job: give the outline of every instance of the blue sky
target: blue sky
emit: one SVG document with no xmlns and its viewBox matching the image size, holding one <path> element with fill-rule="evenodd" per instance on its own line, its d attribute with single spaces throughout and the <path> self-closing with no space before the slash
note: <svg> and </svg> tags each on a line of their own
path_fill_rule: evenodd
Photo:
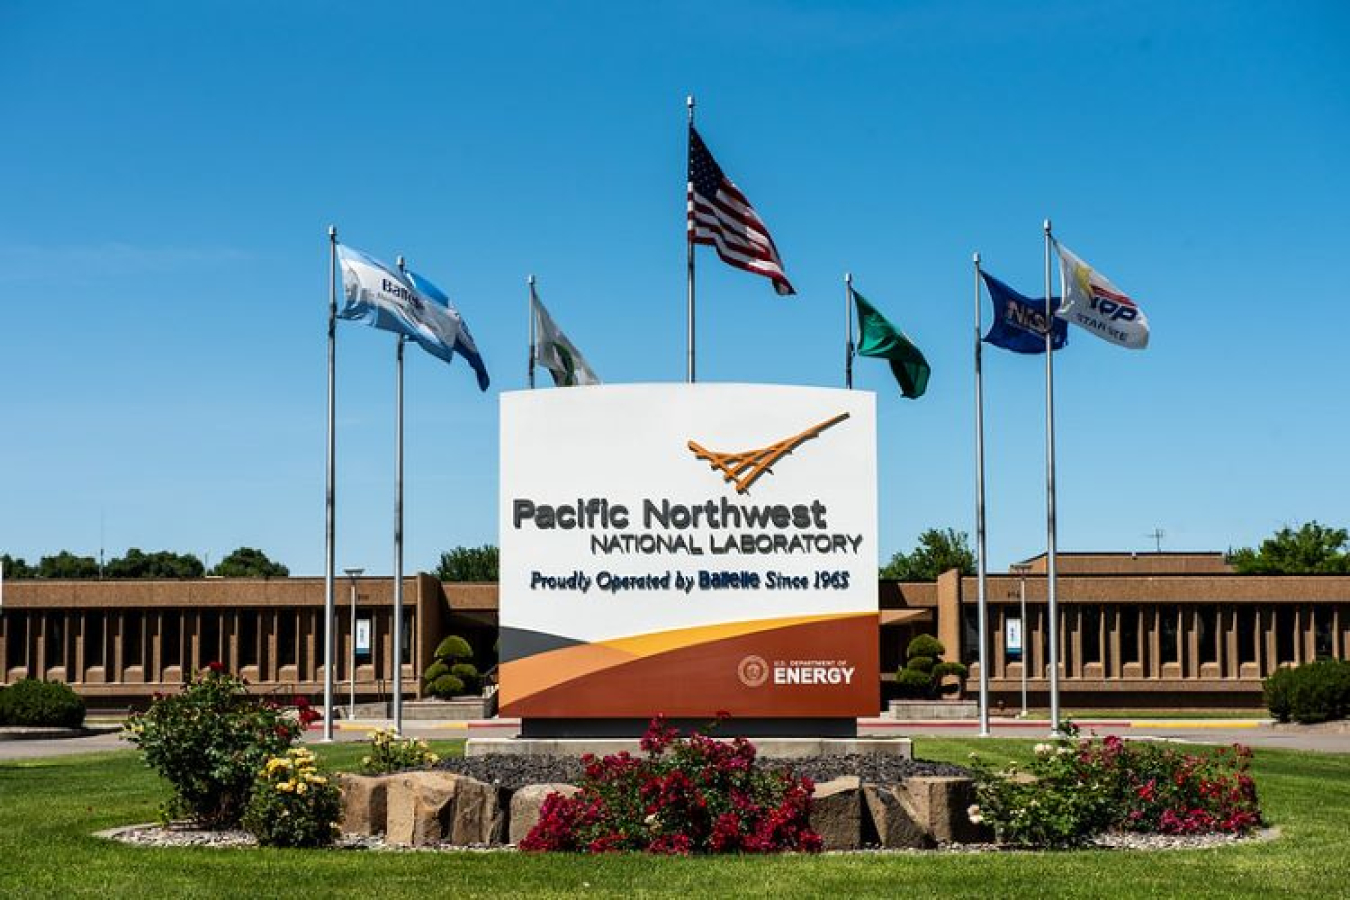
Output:
<svg viewBox="0 0 1350 900">
<path fill-rule="evenodd" d="M 699 379 L 833 385 L 842 383 L 843 272 L 926 352 L 935 372 L 924 399 L 902 400 L 881 361 L 858 360 L 856 386 L 878 391 L 882 555 L 909 547 L 928 525 L 973 530 L 972 250 L 993 274 L 1031 295 L 1042 290 L 1041 222 L 1141 303 L 1153 325 L 1152 347 L 1128 353 L 1076 329 L 1056 368 L 1060 548 L 1146 550 L 1160 527 L 1168 550 L 1249 546 L 1287 522 L 1350 523 L 1343 319 L 1350 188 L 1350 11 L 1342 3 L 1054 2 L 634 4 L 0 3 L 0 265 L 3 269 L 0 550 L 32 560 L 60 549 L 117 555 L 132 546 L 219 556 L 240 545 L 259 546 L 300 574 L 322 572 L 327 225 L 353 246 L 389 260 L 400 253 L 454 297 L 486 356 L 494 387 L 481 396 L 469 371 L 410 349 L 407 370 L 407 569 L 432 569 L 441 549 L 496 541 L 497 392 L 525 386 L 525 275 L 536 272 L 543 300 L 606 382 L 680 381 L 684 373 L 684 95 L 697 94 L 700 132 L 771 228 L 799 297 L 780 300 L 766 281 L 726 267 L 700 249 Z M 342 323 L 338 346 L 338 565 L 392 570 L 393 347 L 390 335 Z M 990 566 L 1044 550 L 1043 360 L 987 351 L 986 374 Z"/>
</svg>

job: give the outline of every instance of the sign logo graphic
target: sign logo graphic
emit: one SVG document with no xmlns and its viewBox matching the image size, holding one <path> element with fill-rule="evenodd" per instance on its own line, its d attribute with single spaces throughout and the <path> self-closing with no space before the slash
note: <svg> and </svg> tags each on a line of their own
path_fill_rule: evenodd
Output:
<svg viewBox="0 0 1350 900">
<path fill-rule="evenodd" d="M 722 471 L 724 481 L 733 483 L 739 493 L 747 493 L 751 485 L 780 459 L 789 454 L 798 446 L 849 417 L 849 413 L 843 413 L 807 429 L 794 436 L 756 450 L 728 453 L 719 453 L 708 450 L 693 440 L 688 441 L 687 447 L 699 459 L 707 461 L 711 468 Z"/>
<path fill-rule="evenodd" d="M 743 657 L 737 668 L 737 674 L 739 679 L 745 686 L 753 688 L 761 686 L 768 680 L 770 669 L 765 659 L 756 655 Z"/>
</svg>

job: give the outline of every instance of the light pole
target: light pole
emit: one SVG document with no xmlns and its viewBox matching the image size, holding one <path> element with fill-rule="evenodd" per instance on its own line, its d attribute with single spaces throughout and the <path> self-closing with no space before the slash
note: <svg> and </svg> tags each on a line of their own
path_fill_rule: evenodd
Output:
<svg viewBox="0 0 1350 900">
<path fill-rule="evenodd" d="M 1028 656 L 1027 635 L 1028 631 L 1026 603 L 1026 576 L 1030 568 L 1029 564 L 1015 564 L 1011 567 L 1019 577 L 1020 616 L 1019 625 L 1021 676 L 1021 711 L 1018 718 L 1026 718 L 1028 714 L 1027 691 L 1027 678 Z"/>
<path fill-rule="evenodd" d="M 350 684 L 350 691 L 349 720 L 355 720 L 356 692 L 357 636 L 357 578 L 364 573 L 364 568 L 345 568 L 344 572 L 350 580 L 350 620 L 351 624 L 350 637 L 351 646 L 349 676 Z"/>
</svg>

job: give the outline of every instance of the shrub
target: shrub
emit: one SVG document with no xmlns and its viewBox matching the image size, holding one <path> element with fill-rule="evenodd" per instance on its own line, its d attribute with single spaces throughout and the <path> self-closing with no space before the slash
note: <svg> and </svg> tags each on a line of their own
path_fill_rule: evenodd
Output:
<svg viewBox="0 0 1350 900">
<path fill-rule="evenodd" d="M 250 696 L 243 681 L 227 673 L 221 663 L 213 663 L 196 675 L 177 695 L 155 695 L 148 710 L 128 719 L 125 737 L 140 749 L 146 763 L 170 783 L 174 795 L 160 812 L 165 819 L 187 816 L 209 828 L 227 828 L 239 823 L 258 773 L 270 758 L 284 755 L 308 724 L 319 716 L 302 698 L 296 698 L 298 715 L 289 715 L 280 705 Z"/>
<path fill-rule="evenodd" d="M 1275 718 L 1282 722 L 1294 721 L 1305 724 L 1310 724 L 1345 718 L 1350 714 L 1350 662 L 1327 659 L 1323 659 L 1294 668 L 1279 669 L 1263 682 L 1263 691 L 1267 707 Z"/>
<path fill-rule="evenodd" d="M 1037 745 L 1029 773 L 1020 773 L 1013 767 L 997 773 L 972 757 L 979 803 L 969 811 L 973 822 L 990 824 L 1001 842 L 1032 846 L 1061 847 L 1082 844 L 1101 832 L 1111 830 L 1174 834 L 1213 832 L 1242 833 L 1261 823 L 1254 781 L 1249 774 L 1251 751 L 1244 747 L 1220 748 L 1209 754 L 1186 754 L 1150 743 L 1127 743 L 1112 735 L 1098 744 L 1088 740 Z"/>
<path fill-rule="evenodd" d="M 579 792 L 570 799 L 554 793 L 545 799 L 538 823 L 518 845 L 525 851 L 574 851 L 592 853 L 634 850 L 663 854 L 798 851 L 818 851 L 822 840 L 809 826 L 809 804 L 814 784 L 785 770 L 759 768 L 754 747 L 742 737 L 725 744 L 696 732 L 684 739 L 659 719 L 653 720 L 641 743 L 646 755 L 638 758 L 626 752 L 598 759 L 589 754 L 583 757 L 584 773 Z"/>
<path fill-rule="evenodd" d="M 427 767 L 439 762 L 439 756 L 431 751 L 425 741 L 412 738 L 400 739 L 392 729 L 377 729 L 372 733 L 370 753 L 361 760 L 361 771 L 369 776 Z"/>
<path fill-rule="evenodd" d="M 472 647 L 465 639 L 457 635 L 449 635 L 440 642 L 434 654 L 434 660 L 423 673 L 423 685 L 426 692 L 438 698 L 444 699 L 463 694 L 467 691 L 479 691 L 480 677 L 477 670 L 469 661 L 473 655 Z"/>
<path fill-rule="evenodd" d="M 427 692 L 440 699 L 447 699 L 465 694 L 465 685 L 461 680 L 452 674 L 445 674 L 440 676 L 434 681 L 427 685 Z"/>
<path fill-rule="evenodd" d="M 946 690 L 960 689 L 943 685 L 944 679 L 950 676 L 964 679 L 968 667 L 958 662 L 948 662 L 941 659 L 946 650 L 941 642 L 929 635 L 919 635 L 912 639 L 906 650 L 906 663 L 896 672 L 896 682 L 901 695 L 913 698 L 934 699 Z"/>
<path fill-rule="evenodd" d="M 460 662 L 450 667 L 450 674 L 459 679 L 463 683 L 465 692 L 475 693 L 480 690 L 481 677 L 477 669 L 472 663 Z"/>
<path fill-rule="evenodd" d="M 283 755 L 270 758 L 258 775 L 242 821 L 244 828 L 254 835 L 261 846 L 288 847 L 319 847 L 331 845 L 338 833 L 341 814 L 341 791 L 318 770 L 313 752 L 306 748 L 291 748 Z"/>
<path fill-rule="evenodd" d="M 85 702 L 67 684 L 33 679 L 21 679 L 0 692 L 0 726 L 59 727 L 77 728 L 83 724 L 86 711 Z"/>
<path fill-rule="evenodd" d="M 473 654 L 472 648 L 465 639 L 457 635 L 449 635 L 443 639 L 437 647 L 434 655 L 437 660 L 450 661 L 468 660 L 472 658 Z"/>
</svg>

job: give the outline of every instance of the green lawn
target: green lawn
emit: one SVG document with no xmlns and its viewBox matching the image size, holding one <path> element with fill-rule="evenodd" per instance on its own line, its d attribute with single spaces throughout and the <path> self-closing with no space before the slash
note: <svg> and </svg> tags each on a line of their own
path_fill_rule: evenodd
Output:
<svg viewBox="0 0 1350 900">
<path fill-rule="evenodd" d="M 1278 841 L 1202 851 L 854 855 L 672 859 L 637 856 L 563 857 L 498 853 L 406 854 L 323 851 L 154 849 L 126 846 L 90 837 L 95 830 L 153 819 L 164 788 L 131 751 L 95 755 L 0 763 L 0 897 L 399 897 L 553 895 L 635 896 L 970 897 L 1325 897 L 1350 895 L 1350 756 L 1260 751 L 1254 765 L 1266 816 L 1284 832 Z M 1028 757 L 1032 740 L 916 739 L 917 756 L 960 762 L 974 748 L 993 761 Z M 328 764 L 348 768 L 364 750 L 361 744 L 320 748 Z M 458 749 L 458 742 L 442 742 L 437 752 Z"/>
</svg>

